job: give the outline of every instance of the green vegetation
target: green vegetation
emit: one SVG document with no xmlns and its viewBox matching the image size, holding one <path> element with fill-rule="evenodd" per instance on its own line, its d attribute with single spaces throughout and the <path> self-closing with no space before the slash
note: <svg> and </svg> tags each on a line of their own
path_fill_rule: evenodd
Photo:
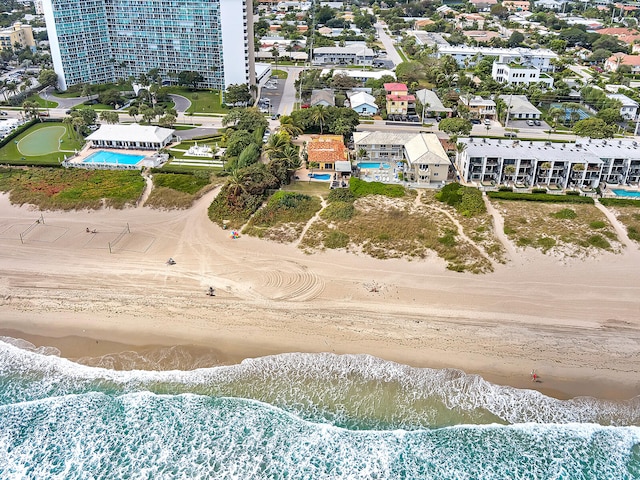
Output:
<svg viewBox="0 0 640 480">
<path fill-rule="evenodd" d="M 400 185 L 390 185 L 378 182 L 368 182 L 352 177 L 350 179 L 349 188 L 355 199 L 371 195 L 382 195 L 393 198 L 397 198 L 405 196 L 406 192 L 405 188 Z"/>
<path fill-rule="evenodd" d="M 297 193 L 278 191 L 268 200 L 267 204 L 263 207 L 252 217 L 247 226 L 243 229 L 243 233 L 261 238 L 266 238 L 283 243 L 293 241 L 298 239 L 304 227 L 321 207 L 320 198 Z"/>
<path fill-rule="evenodd" d="M 0 149 L 0 163 L 14 165 L 29 165 L 52 166 L 59 165 L 64 158 L 65 153 L 70 154 L 76 150 L 80 150 L 84 143 L 76 137 L 73 129 L 70 125 L 60 122 L 40 122 L 36 120 L 27 124 L 15 132 L 15 136 L 11 135 L 2 140 L 4 144 Z M 65 128 L 66 133 L 61 136 L 56 135 L 54 143 L 49 145 L 51 153 L 34 156 L 28 156 L 20 152 L 18 148 L 27 145 L 22 141 L 28 136 L 27 142 L 33 142 L 40 147 L 44 147 L 41 142 L 51 140 L 51 136 L 44 132 L 42 136 L 39 136 L 38 132 L 44 129 L 48 129 L 53 126 Z"/>
<path fill-rule="evenodd" d="M 559 211 L 552 214 L 553 217 L 559 219 L 574 219 L 577 217 L 577 213 L 573 210 L 569 209 L 563 209 Z"/>
<path fill-rule="evenodd" d="M 273 70 L 272 72 L 272 76 L 274 76 L 278 78 L 279 79 L 287 79 L 288 77 L 288 72 L 281 70 L 277 69 L 279 70 Z"/>
<path fill-rule="evenodd" d="M 173 94 L 184 96 L 191 102 L 191 105 L 187 111 L 187 113 L 193 114 L 212 113 L 228 113 L 228 110 L 221 106 L 220 99 L 220 93 L 217 91 L 206 90 L 192 91 L 187 88 L 177 87 L 168 87 L 168 91 Z"/>
<path fill-rule="evenodd" d="M 492 199 L 504 216 L 504 233 L 521 248 L 530 247 L 538 249 L 545 253 L 551 251 L 556 255 L 574 257 L 580 257 L 596 250 L 604 250 L 619 252 L 621 245 L 617 238 L 615 231 L 602 212 L 593 205 L 586 204 L 574 204 L 571 209 L 567 208 L 558 209 L 558 204 L 542 202 L 519 202 Z M 547 197 L 581 199 L 586 197 L 566 197 L 550 195 Z M 594 234 L 594 229 L 598 229 L 598 234 Z"/>
<path fill-rule="evenodd" d="M 585 204 L 594 204 L 593 198 L 570 195 L 555 195 L 543 193 L 531 193 L 495 192 L 487 192 L 487 195 L 492 199 L 519 201 L 551 203 L 562 203 Z"/>
<path fill-rule="evenodd" d="M 41 98 L 39 94 L 33 94 L 24 99 L 25 102 L 34 102 L 44 109 L 51 108 L 55 108 L 59 105 L 57 102 L 51 99 L 47 100 Z"/>
<path fill-rule="evenodd" d="M 170 209 L 175 208 L 189 208 L 193 203 L 197 199 L 204 193 L 210 190 L 214 185 L 211 181 L 211 175 L 209 171 L 205 170 L 199 170 L 192 173 L 183 174 L 169 173 L 155 173 L 153 176 L 153 183 L 154 187 L 145 204 L 147 206 Z"/>
<path fill-rule="evenodd" d="M 470 187 L 464 187 L 459 184 L 454 182 L 445 186 L 436 195 L 436 199 L 453 207 L 462 215 L 466 217 L 472 217 L 476 215 L 480 215 L 486 213 L 486 207 L 482 198 L 482 192 L 476 188 Z"/>
<path fill-rule="evenodd" d="M 620 207 L 613 210 L 617 218 L 626 228 L 628 237 L 633 241 L 640 243 L 640 201 L 636 201 L 629 199 L 604 199 L 601 200 L 622 200 L 624 203 L 615 203 L 611 206 Z M 631 202 L 636 202 L 634 203 L 630 203 L 624 202 L 625 200 Z"/>
<path fill-rule="evenodd" d="M 411 196 L 394 197 L 390 198 L 382 195 L 369 195 L 358 198 L 351 190 L 337 189 L 330 193 L 328 206 L 320 212 L 320 219 L 312 224 L 302 241 L 301 245 L 307 252 L 324 248 L 345 248 L 361 252 L 376 258 L 423 258 L 435 251 L 446 263 L 448 268 L 455 271 L 470 271 L 476 273 L 486 272 L 492 269 L 491 263 L 481 254 L 479 250 L 458 236 L 456 226 L 445 213 L 422 203 L 416 204 Z"/>
<path fill-rule="evenodd" d="M 50 168 L 40 168 L 18 169 L 5 168 L 0 170 L 0 191 L 10 192 L 10 201 L 15 204 L 32 204 L 43 210 L 49 209 L 56 210 L 99 209 L 105 206 L 116 208 L 121 208 L 134 203 L 138 200 L 144 190 L 145 182 L 138 171 L 118 171 Z"/>
<path fill-rule="evenodd" d="M 598 201 L 603 205 L 609 207 L 609 206 L 616 207 L 640 207 L 640 200 L 636 200 L 628 198 L 602 198 Z"/>
</svg>

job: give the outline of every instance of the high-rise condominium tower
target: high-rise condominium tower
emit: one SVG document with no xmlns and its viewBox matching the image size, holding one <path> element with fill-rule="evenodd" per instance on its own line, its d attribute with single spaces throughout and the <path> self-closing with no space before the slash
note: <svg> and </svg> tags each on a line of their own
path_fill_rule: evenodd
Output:
<svg viewBox="0 0 640 480">
<path fill-rule="evenodd" d="M 231 84 L 254 83 L 252 0 L 42 0 L 49 37 L 54 68 L 59 77 L 59 87 L 64 90 L 73 85 L 85 83 L 104 83 L 140 75 L 156 68 L 164 79 L 175 79 L 181 71 L 195 71 L 204 77 L 201 87 L 221 89 Z"/>
</svg>

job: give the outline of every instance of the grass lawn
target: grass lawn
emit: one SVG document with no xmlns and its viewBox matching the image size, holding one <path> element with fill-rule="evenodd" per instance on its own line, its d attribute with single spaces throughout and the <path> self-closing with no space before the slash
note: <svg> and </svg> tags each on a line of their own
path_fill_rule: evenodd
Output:
<svg viewBox="0 0 640 480">
<path fill-rule="evenodd" d="M 309 195 L 316 195 L 324 197 L 328 195 L 330 190 L 328 182 L 317 182 L 299 181 L 295 181 L 288 185 L 283 185 L 281 188 L 283 191 L 301 193 Z"/>
<path fill-rule="evenodd" d="M 64 158 L 64 153 L 70 154 L 82 148 L 84 141 L 78 141 L 72 128 L 61 122 L 45 122 L 37 124 L 8 143 L 0 149 L 0 163 L 26 165 L 58 165 Z"/>
<path fill-rule="evenodd" d="M 275 70 L 275 68 L 272 72 L 272 76 L 274 76 L 278 78 L 279 79 L 287 79 L 288 77 L 288 72 L 287 72 L 283 70 Z"/>
<path fill-rule="evenodd" d="M 191 103 L 191 105 L 187 111 L 187 113 L 197 114 L 208 113 L 228 113 L 228 109 L 221 106 L 220 101 L 220 93 L 217 91 L 206 90 L 192 91 L 186 88 L 178 87 L 170 87 L 170 93 L 186 97 Z"/>
<path fill-rule="evenodd" d="M 50 96 L 48 101 L 42 98 L 37 94 L 33 94 L 26 98 L 24 101 L 34 102 L 38 104 L 41 108 L 56 108 L 59 104 L 55 101 Z"/>
<path fill-rule="evenodd" d="M 518 246 L 524 248 L 532 248 L 566 257 L 580 257 L 603 250 L 619 253 L 621 245 L 614 230 L 603 213 L 591 204 L 569 204 L 510 201 L 491 199 L 491 201 L 504 218 L 504 233 Z"/>
<path fill-rule="evenodd" d="M 122 171 L 46 168 L 13 169 L 7 168 L 0 170 L 0 191 L 10 191 L 10 201 L 15 204 L 29 204 L 36 205 L 39 209 L 70 210 L 89 208 L 96 209 L 103 207 L 103 201 L 106 206 L 117 208 L 122 208 L 127 205 L 135 203 L 144 191 L 145 183 L 139 171 Z"/>
</svg>

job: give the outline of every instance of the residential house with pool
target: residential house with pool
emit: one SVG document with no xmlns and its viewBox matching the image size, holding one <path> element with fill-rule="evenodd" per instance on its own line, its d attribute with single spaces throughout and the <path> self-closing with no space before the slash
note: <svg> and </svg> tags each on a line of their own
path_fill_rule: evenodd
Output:
<svg viewBox="0 0 640 480">
<path fill-rule="evenodd" d="M 344 144 L 343 136 L 339 135 L 316 135 L 311 138 L 307 145 L 307 161 L 310 168 L 316 168 L 322 171 L 326 171 L 335 172 L 337 162 L 348 162 L 348 151 Z M 337 165 L 345 165 L 340 163 Z"/>
<path fill-rule="evenodd" d="M 367 132 L 354 132 L 354 141 L 356 152 L 361 152 L 365 154 L 359 158 L 358 165 L 364 178 L 370 177 L 374 180 L 389 181 L 404 180 L 421 184 L 441 183 L 448 180 L 451 163 L 441 143 L 436 135 L 432 133 L 409 133 L 373 131 Z"/>
<path fill-rule="evenodd" d="M 637 141 L 629 139 L 601 140 L 581 138 L 574 142 L 554 143 L 546 141 L 529 141 L 477 138 L 467 138 L 458 140 L 464 147 L 456 153 L 456 167 L 460 176 L 464 181 L 478 184 L 487 187 L 508 184 L 517 188 L 544 187 L 554 192 L 569 188 L 594 189 L 602 183 L 620 185 L 637 185 L 640 181 L 640 145 Z"/>
</svg>

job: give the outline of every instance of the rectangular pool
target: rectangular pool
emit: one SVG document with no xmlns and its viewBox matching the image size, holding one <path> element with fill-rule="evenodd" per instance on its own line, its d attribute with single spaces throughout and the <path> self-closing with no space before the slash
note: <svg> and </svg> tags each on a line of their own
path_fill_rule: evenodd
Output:
<svg viewBox="0 0 640 480">
<path fill-rule="evenodd" d="M 633 198 L 640 199 L 640 192 L 636 191 L 630 191 L 622 189 L 612 189 L 612 191 L 616 196 L 620 197 Z"/>
<path fill-rule="evenodd" d="M 386 163 L 368 162 L 360 162 L 362 163 L 358 163 L 359 168 L 362 169 L 389 169 L 390 165 Z"/>
<path fill-rule="evenodd" d="M 85 159 L 82 163 L 106 164 L 113 165 L 136 165 L 146 157 L 143 155 L 134 155 L 102 150 L 98 150 Z"/>
</svg>

